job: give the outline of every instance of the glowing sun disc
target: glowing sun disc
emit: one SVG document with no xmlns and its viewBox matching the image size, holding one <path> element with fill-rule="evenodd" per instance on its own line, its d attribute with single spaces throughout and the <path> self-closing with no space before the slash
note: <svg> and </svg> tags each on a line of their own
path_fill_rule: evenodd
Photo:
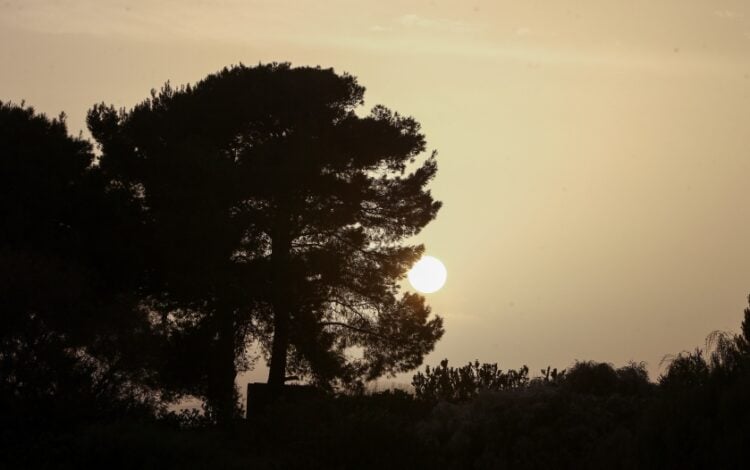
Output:
<svg viewBox="0 0 750 470">
<path fill-rule="evenodd" d="M 423 256 L 411 269 L 407 275 L 410 284 L 419 292 L 428 294 L 436 292 L 445 284 L 447 277 L 447 270 L 441 261 L 431 256 Z"/>
</svg>

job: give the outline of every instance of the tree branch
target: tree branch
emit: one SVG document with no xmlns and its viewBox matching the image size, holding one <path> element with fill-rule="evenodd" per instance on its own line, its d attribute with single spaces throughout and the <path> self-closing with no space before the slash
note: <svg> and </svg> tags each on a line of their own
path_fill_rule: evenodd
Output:
<svg viewBox="0 0 750 470">
<path fill-rule="evenodd" d="M 323 327 L 330 326 L 337 326 L 345 328 L 364 334 L 370 335 L 378 338 L 388 342 L 392 342 L 389 338 L 371 330 L 366 329 L 357 327 L 342 322 L 330 321 L 328 322 L 322 322 L 319 324 Z"/>
</svg>

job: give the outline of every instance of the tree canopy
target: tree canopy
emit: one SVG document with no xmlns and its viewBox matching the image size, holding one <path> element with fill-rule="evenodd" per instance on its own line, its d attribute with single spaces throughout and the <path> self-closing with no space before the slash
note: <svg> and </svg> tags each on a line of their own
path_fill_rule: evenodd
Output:
<svg viewBox="0 0 750 470">
<path fill-rule="evenodd" d="M 20 416 L 35 407 L 49 407 L 46 412 L 81 413 L 84 395 L 88 401 L 86 413 L 103 413 L 97 405 L 109 405 L 124 398 L 140 400 L 155 392 L 156 382 L 151 372 L 149 348 L 154 347 L 148 316 L 135 308 L 134 275 L 138 270 L 138 255 L 132 244 L 123 244 L 118 238 L 126 234 L 125 227 L 136 228 L 137 216 L 127 194 L 115 189 L 106 192 L 103 177 L 92 164 L 94 157 L 89 142 L 68 136 L 64 118 L 50 119 L 23 105 L 0 103 L 0 219 L 2 223 L 0 241 L 0 297 L 3 303 L 0 318 L 0 406 Z M 139 354 L 133 354 L 136 342 Z"/>
<path fill-rule="evenodd" d="M 403 243 L 433 219 L 440 207 L 426 187 L 437 171 L 435 154 L 422 157 L 427 144 L 417 121 L 376 105 L 368 115 L 358 115 L 365 91 L 353 76 L 327 69 L 271 64 L 254 67 L 238 66 L 225 69 L 193 85 L 174 88 L 168 84 L 129 112 L 101 104 L 89 111 L 89 128 L 102 148 L 101 168 L 113 187 L 127 188 L 139 202 L 151 235 L 149 256 L 154 261 L 145 288 L 152 308 L 162 311 L 175 336 L 204 332 L 197 344 L 209 342 L 216 358 L 205 373 L 217 376 L 217 401 L 227 403 L 230 387 L 249 341 L 258 340 L 270 363 L 269 384 L 278 390 L 288 373 L 306 376 L 322 384 L 352 383 L 415 368 L 443 334 L 441 318 L 432 316 L 422 296 L 399 293 L 399 282 L 424 249 Z"/>
</svg>

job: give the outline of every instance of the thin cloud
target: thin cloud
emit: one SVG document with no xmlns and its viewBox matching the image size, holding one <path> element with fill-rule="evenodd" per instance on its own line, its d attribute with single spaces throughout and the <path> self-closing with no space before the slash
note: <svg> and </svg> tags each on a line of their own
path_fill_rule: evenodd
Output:
<svg viewBox="0 0 750 470">
<path fill-rule="evenodd" d="M 532 34 L 533 32 L 530 28 L 524 27 L 520 27 L 515 30 L 515 35 L 518 36 L 528 36 Z"/>
<path fill-rule="evenodd" d="M 734 11 L 728 10 L 724 9 L 726 10 L 717 10 L 713 12 L 715 16 L 716 16 L 723 19 L 729 20 L 733 20 L 737 18 L 738 14 Z"/>
<path fill-rule="evenodd" d="M 390 31 L 393 29 L 390 27 L 388 27 L 376 24 L 376 25 L 370 27 L 369 30 L 373 32 L 385 32 Z"/>
<path fill-rule="evenodd" d="M 443 31 L 454 33 L 464 33 L 476 31 L 477 27 L 464 22 L 438 18 L 428 18 L 413 14 L 406 14 L 396 19 L 396 22 L 405 27 L 412 28 L 428 29 L 432 30 Z"/>
</svg>

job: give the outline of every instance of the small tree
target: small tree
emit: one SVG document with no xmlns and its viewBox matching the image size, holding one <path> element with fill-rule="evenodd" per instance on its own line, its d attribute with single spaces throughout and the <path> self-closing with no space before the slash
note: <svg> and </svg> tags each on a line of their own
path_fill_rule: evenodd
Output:
<svg viewBox="0 0 750 470">
<path fill-rule="evenodd" d="M 364 90 L 352 76 L 318 68 L 292 68 L 287 63 L 225 69 L 192 86 L 173 89 L 168 85 L 129 113 L 98 105 L 89 114 L 89 127 L 103 149 L 102 166 L 114 185 L 127 187 L 139 197 L 156 237 L 154 254 L 160 265 L 155 266 L 151 294 L 175 318 L 186 318 L 185 311 L 196 313 L 188 326 L 206 325 L 220 358 L 208 374 L 223 374 L 221 390 L 234 389 L 235 360 L 242 357 L 248 332 L 261 343 L 270 363 L 269 383 L 277 394 L 289 372 L 305 375 L 325 384 L 366 379 L 415 368 L 443 334 L 441 318 L 430 319 L 430 310 L 420 295 L 398 295 L 398 283 L 424 248 L 402 244 L 434 218 L 440 206 L 425 188 L 437 171 L 434 155 L 419 163 L 415 159 L 426 149 L 418 123 L 377 105 L 366 118 L 354 113 L 363 102 Z"/>
</svg>

